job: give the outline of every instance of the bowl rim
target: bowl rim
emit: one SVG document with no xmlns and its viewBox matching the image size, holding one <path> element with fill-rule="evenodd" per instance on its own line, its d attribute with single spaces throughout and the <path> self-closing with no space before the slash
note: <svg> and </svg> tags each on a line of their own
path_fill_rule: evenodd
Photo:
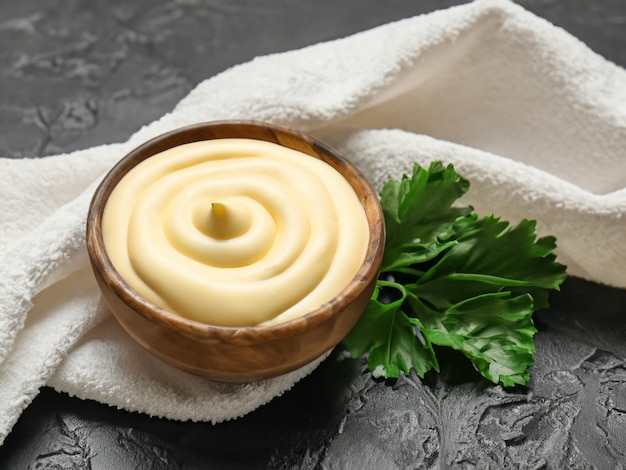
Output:
<svg viewBox="0 0 626 470">
<path fill-rule="evenodd" d="M 294 335 L 298 332 L 325 323 L 349 305 L 378 274 L 385 241 L 384 218 L 378 197 L 366 178 L 355 166 L 332 147 L 312 136 L 290 128 L 254 120 L 219 120 L 201 122 L 177 128 L 155 136 L 128 152 L 108 171 L 95 190 L 89 206 L 86 227 L 87 250 L 93 269 L 107 274 L 108 285 L 115 294 L 138 315 L 167 329 L 174 327 L 178 333 L 196 339 L 249 342 L 267 342 Z M 337 163 L 351 173 L 349 181 L 366 211 L 370 235 L 364 260 L 352 279 L 334 298 L 302 316 L 270 325 L 234 326 L 220 326 L 192 320 L 153 304 L 136 292 L 115 269 L 105 249 L 101 228 L 102 215 L 110 194 L 115 186 L 128 171 L 142 161 L 169 148 L 187 143 L 228 137 L 212 137 L 206 133 L 212 129 L 255 129 L 261 136 L 267 132 L 271 135 L 281 135 L 307 142 L 313 149 L 321 151 L 324 158 L 312 155 L 325 161 L 343 174 L 333 163 Z M 242 135 L 232 137 L 263 140 L 258 137 Z M 370 221 L 366 204 L 375 214 Z M 281 145 L 293 148 L 287 138 Z"/>
</svg>

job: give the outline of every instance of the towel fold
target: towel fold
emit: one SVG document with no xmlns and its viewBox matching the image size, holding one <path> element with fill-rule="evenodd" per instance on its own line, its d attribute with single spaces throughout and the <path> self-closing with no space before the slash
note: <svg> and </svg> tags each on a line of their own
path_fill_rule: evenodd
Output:
<svg viewBox="0 0 626 470">
<path fill-rule="evenodd" d="M 340 150 L 360 168 L 378 190 L 386 179 L 409 172 L 414 162 L 426 165 L 434 159 L 452 163 L 472 184 L 465 201 L 483 215 L 494 213 L 515 223 L 523 218 L 538 219 L 538 233 L 557 235 L 559 260 L 569 266 L 570 274 L 626 289 L 626 155 L 626 71 L 597 55 L 567 33 L 506 0 L 483 0 L 392 23 L 346 38 L 285 53 L 261 57 L 200 83 L 172 112 L 135 133 L 128 141 L 40 159 L 0 159 L 0 443 L 43 385 L 74 395 L 129 410 L 175 419 L 217 422 L 239 417 L 283 393 L 317 366 L 323 358 L 283 377 L 242 385 L 215 383 L 181 372 L 150 356 L 128 338 L 104 306 L 88 266 L 85 249 L 84 228 L 89 201 L 100 178 L 126 152 L 161 132 L 196 122 L 226 119 L 257 119 L 291 127 L 315 134 Z"/>
</svg>

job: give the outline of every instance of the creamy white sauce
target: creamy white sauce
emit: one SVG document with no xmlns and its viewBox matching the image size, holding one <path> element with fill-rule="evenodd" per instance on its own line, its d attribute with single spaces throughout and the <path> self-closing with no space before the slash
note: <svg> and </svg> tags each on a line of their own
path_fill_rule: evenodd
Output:
<svg viewBox="0 0 626 470">
<path fill-rule="evenodd" d="M 115 268 L 126 282 L 141 295 L 156 305 L 190 319 L 214 325 L 239 326 L 281 322 L 306 314 L 331 300 L 351 281 L 364 259 L 369 235 L 364 209 L 350 185 L 334 168 L 322 161 L 297 151 L 268 142 L 249 139 L 216 139 L 178 146 L 146 159 L 127 174 L 116 186 L 105 207 L 102 224 L 106 250 Z"/>
</svg>

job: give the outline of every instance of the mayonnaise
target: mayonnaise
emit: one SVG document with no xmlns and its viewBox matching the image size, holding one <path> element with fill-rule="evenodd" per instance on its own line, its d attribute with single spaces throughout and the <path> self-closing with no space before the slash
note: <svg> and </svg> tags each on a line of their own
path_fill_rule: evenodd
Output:
<svg viewBox="0 0 626 470">
<path fill-rule="evenodd" d="M 334 298 L 351 281 L 364 259 L 368 241 L 368 224 L 363 207 L 348 182 L 327 163 L 292 149 L 264 141 L 248 139 L 216 139 L 181 145 L 146 159 L 125 175 L 110 195 L 103 214 L 102 227 L 106 251 L 117 272 L 139 294 L 160 307 L 196 321 L 223 326 L 245 326 L 286 321 L 308 313 Z"/>
</svg>

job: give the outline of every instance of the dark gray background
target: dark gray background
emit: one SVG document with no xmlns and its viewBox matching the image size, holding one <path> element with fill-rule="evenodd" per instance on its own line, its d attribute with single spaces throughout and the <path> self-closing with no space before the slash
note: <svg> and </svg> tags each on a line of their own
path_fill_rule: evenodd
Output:
<svg viewBox="0 0 626 470">
<path fill-rule="evenodd" d="M 339 469 L 418 468 L 588 468 L 609 469 L 626 467 L 626 292 L 571 278 L 553 299 L 551 309 L 536 314 L 538 350 L 530 387 L 507 390 L 486 383 L 474 374 L 464 359 L 452 354 L 444 362 L 441 376 L 429 375 L 422 381 L 415 376 L 393 382 L 376 382 L 363 372 L 363 362 L 346 360 L 340 348 L 316 372 L 282 397 L 240 420 L 218 425 L 171 422 L 119 411 L 97 403 L 80 401 L 45 388 L 24 414 L 0 450 L 0 468 L 160 469 L 319 468 Z M 17 158 L 48 155 L 126 139 L 134 131 L 168 111 L 201 80 L 255 56 L 295 48 L 338 37 L 401 18 L 464 2 L 427 0 L 274 0 L 270 1 L 58 0 L 1 0 L 0 5 L 0 155 Z M 519 3 L 577 36 L 594 50 L 622 66 L 626 66 L 626 3 L 622 0 L 526 0 Z"/>
</svg>

